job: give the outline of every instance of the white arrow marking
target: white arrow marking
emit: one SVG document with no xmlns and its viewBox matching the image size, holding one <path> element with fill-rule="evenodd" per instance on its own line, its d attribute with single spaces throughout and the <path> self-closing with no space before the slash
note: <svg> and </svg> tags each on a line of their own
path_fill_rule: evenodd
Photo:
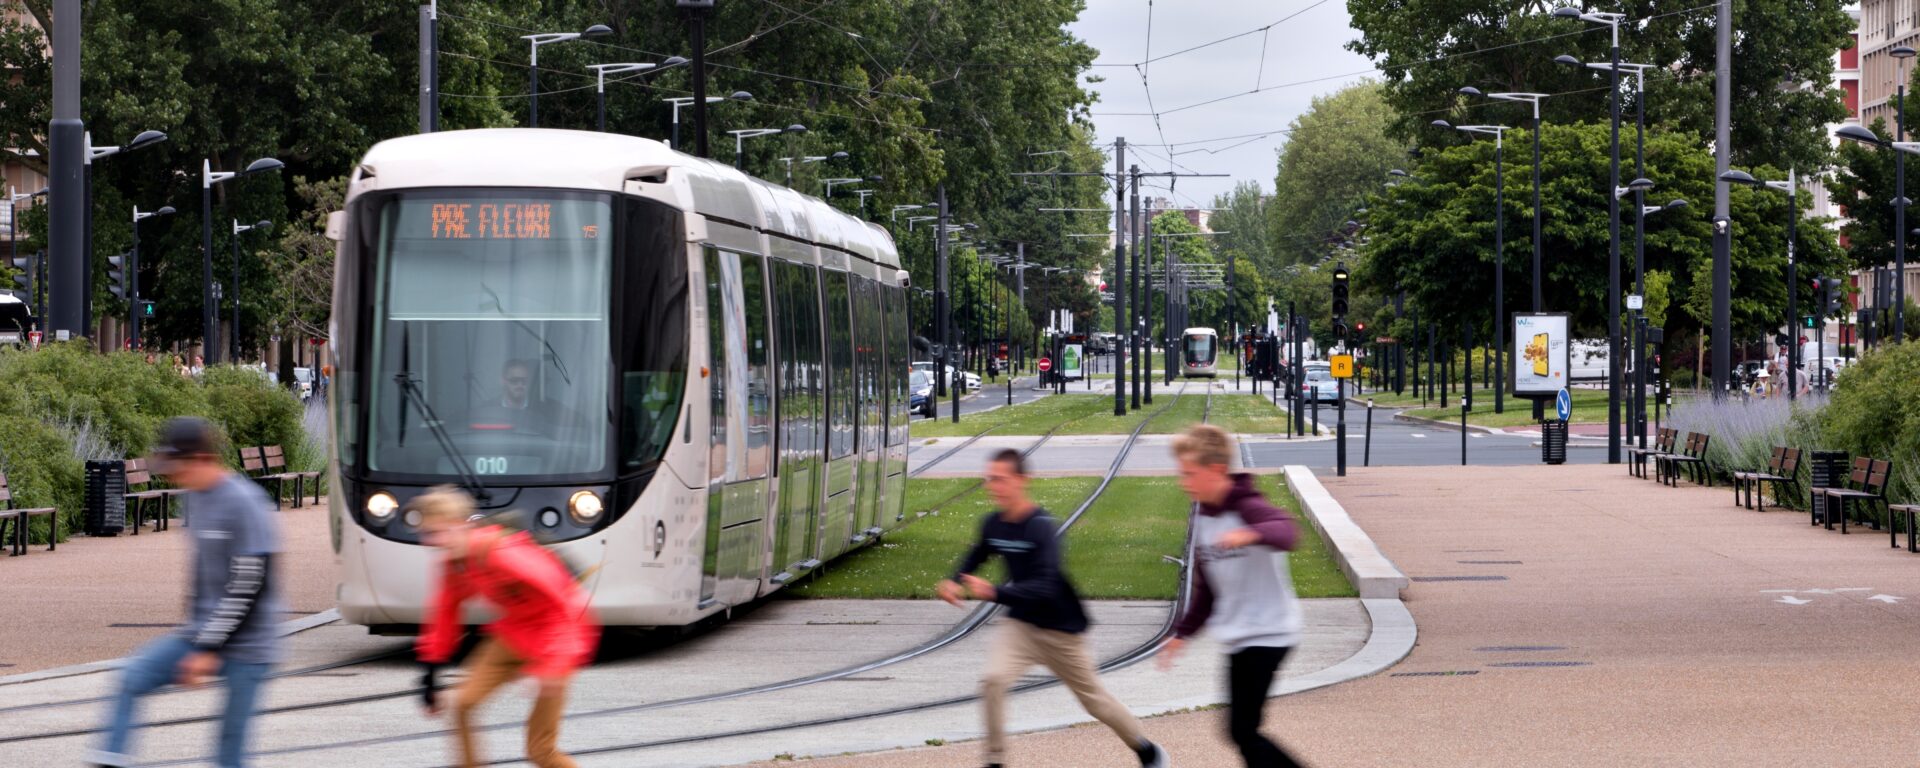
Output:
<svg viewBox="0 0 1920 768">
<path fill-rule="evenodd" d="M 1878 601 L 1889 604 L 1897 604 L 1902 598 L 1884 594 L 1876 594 L 1866 599 L 1876 601 Z"/>
<path fill-rule="evenodd" d="M 1795 592 L 1798 590 L 1788 589 L 1773 589 L 1771 590 L 1761 590 L 1761 594 L 1790 594 Z"/>
<path fill-rule="evenodd" d="M 1834 590 L 1816 588 L 1814 589 L 1801 590 L 1803 594 L 1827 595 L 1831 595 L 1835 594 Z"/>
<path fill-rule="evenodd" d="M 1837 588 L 1833 591 L 1838 592 L 1863 591 L 1874 591 L 1870 588 Z"/>
<path fill-rule="evenodd" d="M 1777 602 L 1792 605 L 1803 605 L 1808 604 L 1813 601 L 1807 599 L 1797 598 L 1790 595 L 1782 595 Z"/>
</svg>

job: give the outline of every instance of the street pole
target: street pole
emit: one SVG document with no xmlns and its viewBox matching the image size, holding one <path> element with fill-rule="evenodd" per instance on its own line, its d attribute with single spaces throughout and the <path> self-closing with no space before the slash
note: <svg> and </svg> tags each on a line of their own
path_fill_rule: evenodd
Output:
<svg viewBox="0 0 1920 768">
<path fill-rule="evenodd" d="M 1150 225 L 1141 240 L 1141 245 L 1145 252 L 1143 257 L 1144 271 L 1140 273 L 1142 300 L 1137 307 L 1142 319 L 1141 337 L 1144 374 L 1141 376 L 1143 388 L 1143 402 L 1148 405 L 1153 404 L 1152 376 L 1151 372 L 1152 356 L 1152 316 L 1151 307 L 1153 295 L 1151 284 L 1153 234 Z M 1165 259 L 1163 246 L 1163 260 Z"/>
<path fill-rule="evenodd" d="M 1134 410 L 1140 409 L 1142 392 L 1140 383 L 1141 369 L 1139 350 L 1139 307 L 1138 280 L 1140 269 L 1139 241 L 1142 236 L 1142 214 L 1139 192 L 1139 167 L 1135 165 L 1130 168 L 1131 198 L 1131 212 L 1129 218 L 1128 239 L 1132 254 L 1132 264 L 1125 283 L 1129 298 L 1130 310 L 1124 319 L 1126 343 L 1123 347 L 1128 350 L 1132 374 L 1130 407 Z M 1116 320 L 1122 319 L 1117 312 Z"/>
<path fill-rule="evenodd" d="M 940 346 L 935 371 L 936 398 L 947 396 L 951 383 L 948 370 L 950 351 L 948 317 L 946 309 L 948 280 L 947 269 L 946 238 L 947 213 L 944 183 L 937 186 L 937 207 L 933 239 L 936 277 L 933 305 L 935 334 Z"/>
<path fill-rule="evenodd" d="M 1712 396 L 1715 400 L 1725 397 L 1731 364 L 1730 301 L 1731 259 L 1729 183 L 1718 178 L 1730 169 L 1730 118 L 1732 46 L 1732 2 L 1716 3 L 1715 120 L 1715 204 L 1713 224 L 1712 301 Z M 1905 228 L 1903 224 L 1896 228 L 1897 233 Z"/>
<path fill-rule="evenodd" d="M 1645 244 L 1645 189 L 1635 189 L 1636 228 L 1635 279 L 1634 295 L 1641 296 L 1642 308 L 1634 310 L 1631 317 L 1630 358 L 1633 364 L 1632 395 L 1630 402 L 1631 416 L 1628 420 L 1635 435 L 1633 440 L 1639 448 L 1646 449 L 1646 406 L 1645 402 L 1646 368 L 1641 331 L 1645 297 L 1644 278 Z M 1645 140 L 1645 67 L 1636 68 L 1636 179 L 1646 179 L 1644 152 Z"/>
<path fill-rule="evenodd" d="M 1790 169 L 1788 178 L 1789 212 L 1789 228 L 1787 246 L 1787 325 L 1789 342 L 1788 347 L 1788 397 L 1791 402 L 1797 397 L 1799 355 L 1797 305 L 1797 292 L 1798 286 L 1796 257 L 1797 221 L 1798 216 L 1797 201 L 1797 181 L 1794 170 Z"/>
<path fill-rule="evenodd" d="M 129 320 L 129 346 L 134 351 L 139 351 L 141 347 L 140 338 L 140 291 L 139 274 L 140 252 L 139 222 L 142 218 L 137 206 L 133 206 L 132 237 L 133 242 L 126 270 L 127 297 L 130 305 Z"/>
<path fill-rule="evenodd" d="M 688 6 L 687 15 L 692 59 L 693 123 L 695 135 L 695 155 L 700 158 L 709 158 L 707 110 L 707 74 L 705 66 L 705 19 L 706 9 Z M 944 195 L 941 199 L 941 215 L 946 216 Z M 938 236 L 944 241 L 945 236 L 944 229 Z M 680 148 L 676 137 L 675 148 Z M 940 224 L 945 224 L 944 217 Z"/>
<path fill-rule="evenodd" d="M 232 300 L 228 344 L 229 353 L 228 361 L 235 364 L 240 362 L 239 338 L 240 304 L 241 291 L 239 270 L 240 264 L 239 225 L 236 218 L 232 222 L 234 231 L 231 239 L 232 247 L 232 281 L 229 291 Z"/>
<path fill-rule="evenodd" d="M 1905 219 L 1907 204 L 1905 192 L 1905 151 L 1896 151 L 1895 233 L 1896 237 L 1894 283 L 1895 292 L 1892 311 L 1893 315 L 1893 339 L 1896 344 L 1904 341 L 1905 261 L 1907 230 Z M 1896 123 L 1896 141 L 1905 141 L 1904 128 L 1905 57 L 1901 57 L 1897 100 Z M 1820 370 L 1823 378 L 1825 369 L 1824 352 Z M 1825 332 L 1823 320 L 1821 331 Z"/>
<path fill-rule="evenodd" d="M 84 192 L 85 127 L 81 115 L 81 61 L 80 54 L 82 17 L 80 0 L 54 0 L 55 29 L 51 31 L 53 64 L 53 116 L 49 125 L 49 242 L 53 305 L 50 317 L 55 341 L 69 335 L 85 335 L 83 308 L 88 287 L 83 280 L 87 256 L 83 251 L 85 237 Z"/>
<path fill-rule="evenodd" d="M 419 7 L 418 26 L 419 42 L 418 77 L 419 81 L 418 114 L 418 129 L 422 134 L 437 131 L 438 102 L 437 75 L 437 0 L 432 0 L 427 4 Z"/>
<path fill-rule="evenodd" d="M 203 328 L 202 351 L 208 364 L 215 362 L 215 352 L 213 345 L 216 338 L 214 297 L 212 292 L 213 270 L 211 254 L 212 243 L 211 216 L 211 204 L 212 174 L 209 160 L 203 160 L 202 189 L 202 243 L 203 279 Z"/>
<path fill-rule="evenodd" d="M 1125 162 L 1126 143 L 1124 137 L 1116 139 L 1115 150 L 1115 232 L 1114 273 L 1110 281 L 1114 298 L 1114 317 L 1117 325 L 1124 320 L 1126 309 L 1123 286 L 1125 275 L 1127 202 L 1126 198 L 1128 183 Z M 1127 413 L 1125 370 L 1117 364 L 1114 368 L 1115 383 L 1114 390 L 1114 416 L 1123 416 Z"/>
<path fill-rule="evenodd" d="M 1622 342 L 1620 325 L 1621 295 L 1621 273 L 1619 233 L 1619 175 L 1620 155 L 1619 140 L 1620 118 L 1620 50 L 1618 40 L 1618 23 L 1611 25 L 1612 37 L 1609 72 L 1611 88 L 1609 101 L 1611 117 L 1610 150 L 1609 225 L 1608 326 L 1609 342 L 1608 385 L 1609 400 L 1608 413 L 1608 462 L 1615 465 L 1621 461 L 1622 447 Z"/>
<path fill-rule="evenodd" d="M 1495 368 L 1504 372 L 1505 325 L 1504 300 L 1504 206 L 1503 183 L 1503 150 L 1504 130 L 1496 134 L 1496 154 L 1495 159 L 1496 181 L 1496 224 L 1494 258 L 1495 268 L 1495 315 L 1493 325 L 1496 338 L 1495 353 Z M 1504 413 L 1504 375 L 1494 380 L 1494 413 L 1499 414 Z"/>
</svg>

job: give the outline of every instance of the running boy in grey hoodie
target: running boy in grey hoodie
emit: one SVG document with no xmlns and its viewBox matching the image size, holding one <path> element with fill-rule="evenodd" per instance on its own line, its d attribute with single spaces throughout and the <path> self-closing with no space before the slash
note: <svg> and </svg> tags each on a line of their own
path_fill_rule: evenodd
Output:
<svg viewBox="0 0 1920 768">
<path fill-rule="evenodd" d="M 1229 733 L 1249 768 L 1272 768 L 1299 765 L 1276 744 L 1260 734 L 1263 710 L 1274 676 L 1302 630 L 1302 614 L 1292 585 L 1286 553 L 1295 546 L 1297 532 L 1292 517 L 1269 502 L 1256 488 L 1252 475 L 1230 471 L 1234 448 L 1231 437 L 1218 427 L 1199 424 L 1177 438 L 1172 449 L 1179 464 L 1181 485 L 1199 509 L 1193 523 L 1194 559 L 1192 574 L 1193 595 L 1185 615 L 1176 623 L 1175 636 L 1161 651 L 1161 668 L 1168 669 L 1184 647 L 1185 640 L 1206 625 L 1215 639 L 1229 648 Z"/>
</svg>

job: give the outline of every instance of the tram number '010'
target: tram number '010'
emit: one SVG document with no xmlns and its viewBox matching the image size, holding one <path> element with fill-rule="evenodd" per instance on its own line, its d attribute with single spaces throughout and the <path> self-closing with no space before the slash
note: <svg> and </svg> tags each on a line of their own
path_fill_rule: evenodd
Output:
<svg viewBox="0 0 1920 768">
<path fill-rule="evenodd" d="M 509 472 L 509 461 L 507 457 L 501 456 L 488 457 L 483 456 L 474 458 L 474 470 L 476 474 L 485 475 L 503 475 Z"/>
</svg>

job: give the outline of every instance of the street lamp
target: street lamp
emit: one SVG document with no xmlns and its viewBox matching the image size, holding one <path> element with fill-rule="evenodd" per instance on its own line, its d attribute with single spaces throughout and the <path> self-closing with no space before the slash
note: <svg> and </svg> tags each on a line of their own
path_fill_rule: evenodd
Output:
<svg viewBox="0 0 1920 768">
<path fill-rule="evenodd" d="M 86 150 L 83 156 L 83 197 L 84 201 L 82 249 L 84 256 L 81 266 L 79 292 L 74 296 L 82 303 L 82 329 L 91 329 L 93 325 L 92 303 L 93 235 L 93 164 L 95 160 L 107 158 L 121 153 L 144 148 L 168 140 L 167 133 L 155 130 L 145 130 L 136 135 L 126 146 L 92 146 L 90 131 L 82 135 Z"/>
<path fill-rule="evenodd" d="M 735 166 L 737 170 L 743 170 L 744 139 L 786 133 L 804 133 L 808 130 L 804 125 L 794 124 L 783 128 L 770 128 L 740 129 L 729 131 L 736 139 L 736 151 Z"/>
<path fill-rule="evenodd" d="M 216 362 L 218 348 L 213 345 L 217 330 L 217 308 L 213 296 L 211 206 L 211 191 L 214 184 L 255 174 L 280 170 L 285 164 L 275 158 L 267 157 L 255 160 L 240 172 L 215 172 L 211 170 L 210 160 L 203 160 L 202 181 L 203 333 L 203 350 L 209 363 Z"/>
<path fill-rule="evenodd" d="M 792 163 L 797 160 L 804 164 L 817 163 L 827 161 L 837 161 L 849 159 L 850 155 L 843 151 L 835 151 L 829 155 L 819 156 L 784 157 L 778 159 L 785 165 L 785 183 L 790 187 L 792 183 Z"/>
<path fill-rule="evenodd" d="M 1905 210 L 1908 204 L 1905 192 L 1905 163 L 1904 154 L 1896 156 L 1896 220 L 1895 227 L 1898 241 L 1895 249 L 1896 258 L 1894 312 L 1894 339 L 1897 344 L 1904 340 L 1905 276 L 1904 272 L 1907 229 L 1905 223 Z M 1907 77 L 1905 73 L 1907 60 L 1916 56 L 1914 48 L 1902 45 L 1890 49 L 1889 54 L 1898 61 L 1896 109 L 1896 142 L 1904 142 L 1904 96 Z"/>
<path fill-rule="evenodd" d="M 1920 142 L 1890 141 L 1882 140 L 1869 129 L 1857 124 L 1848 124 L 1837 129 L 1834 135 L 1838 138 L 1897 151 L 1896 160 L 1896 194 L 1892 203 L 1896 213 L 1896 234 L 1893 312 L 1893 339 L 1896 344 L 1904 339 L 1904 307 L 1905 299 L 1904 280 L 1906 240 L 1905 209 L 1911 202 L 1904 193 L 1904 156 L 1911 153 L 1920 155 Z M 1913 55 L 1910 48 L 1907 56 Z"/>
<path fill-rule="evenodd" d="M 694 104 L 694 97 L 670 97 L 663 100 L 672 105 L 672 127 L 670 147 L 678 151 L 682 149 L 679 136 L 680 114 L 680 108 Z M 711 104 L 729 100 L 745 102 L 754 100 L 752 94 L 746 91 L 736 91 L 728 97 L 711 96 L 705 98 L 704 103 Z"/>
<path fill-rule="evenodd" d="M 1495 239 L 1493 258 L 1495 272 L 1494 295 L 1495 370 L 1500 371 L 1501 375 L 1493 377 L 1495 413 L 1504 413 L 1504 397 L 1505 369 L 1504 357 L 1505 343 L 1504 284 L 1504 207 L 1503 184 L 1503 134 L 1511 128 L 1498 125 L 1478 125 L 1454 126 L 1444 120 L 1436 120 L 1431 123 L 1437 127 L 1453 129 L 1469 133 L 1493 135 L 1496 139 L 1495 163 L 1496 187 Z"/>
<path fill-rule="evenodd" d="M 1797 181 L 1794 171 L 1790 169 L 1787 181 L 1763 181 L 1743 171 L 1731 170 L 1719 175 L 1718 179 L 1723 182 L 1772 189 L 1785 192 L 1788 196 L 1789 207 L 1789 226 L 1786 250 L 1787 258 L 1787 319 L 1786 326 L 1797 338 L 1797 295 L 1798 283 L 1796 267 L 1795 244 L 1797 237 Z M 1790 343 L 1788 353 L 1788 391 L 1790 401 L 1797 395 L 1799 352 L 1798 343 Z"/>
<path fill-rule="evenodd" d="M 831 198 L 835 186 L 858 183 L 877 183 L 885 180 L 882 176 L 875 175 L 866 177 L 832 178 L 822 180 L 825 187 L 825 198 Z"/>
<path fill-rule="evenodd" d="M 155 211 L 141 212 L 136 204 L 132 209 L 132 246 L 129 262 L 126 266 L 127 282 L 126 298 L 130 306 L 129 321 L 129 346 L 136 350 L 141 349 L 141 328 L 142 304 L 139 273 L 140 257 L 140 244 L 139 223 L 146 218 L 176 214 L 176 209 L 170 206 L 164 206 Z"/>
<path fill-rule="evenodd" d="M 1541 174 L 1541 132 L 1540 101 L 1550 95 L 1542 93 L 1505 92 L 1484 93 L 1471 85 L 1457 89 L 1459 94 L 1496 100 L 1526 103 L 1532 106 L 1533 170 L 1532 175 L 1533 197 L 1532 312 L 1543 312 L 1542 243 Z"/>
<path fill-rule="evenodd" d="M 522 39 L 529 41 L 530 45 L 529 90 L 529 127 L 538 127 L 538 113 L 537 109 L 539 93 L 538 72 L 538 49 L 543 45 L 587 38 L 605 37 L 612 34 L 612 30 L 605 25 L 595 24 L 581 32 L 545 33 L 523 35 Z"/>
<path fill-rule="evenodd" d="M 230 326 L 229 344 L 230 362 L 238 362 L 240 358 L 239 348 L 240 298 L 241 293 L 240 270 L 240 255 L 239 234 L 256 229 L 266 232 L 271 230 L 272 225 L 271 221 L 263 220 L 251 225 L 241 225 L 236 218 L 232 223 L 233 236 L 232 241 L 232 312 Z"/>
<path fill-rule="evenodd" d="M 658 63 L 620 63 L 587 65 L 596 72 L 597 131 L 606 132 L 606 104 L 605 91 L 606 75 L 633 72 L 641 72 L 661 67 L 673 66 L 685 63 L 685 59 L 675 56 Z"/>
</svg>

